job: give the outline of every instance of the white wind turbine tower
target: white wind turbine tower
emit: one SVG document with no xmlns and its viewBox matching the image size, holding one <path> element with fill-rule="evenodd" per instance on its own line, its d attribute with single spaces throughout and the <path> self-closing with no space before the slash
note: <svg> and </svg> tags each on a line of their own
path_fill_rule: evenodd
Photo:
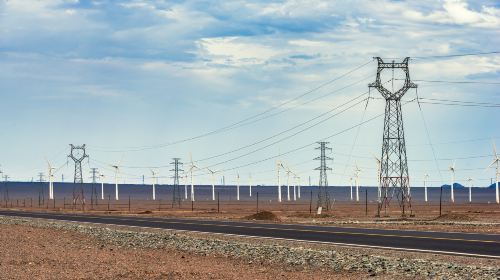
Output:
<svg viewBox="0 0 500 280">
<path fill-rule="evenodd" d="M 359 181 L 358 183 L 359 175 L 360 171 L 361 171 L 357 165 L 356 163 L 355 171 L 355 175 L 356 191 L 356 201 L 359 201 Z"/>
<path fill-rule="evenodd" d="M 183 177 L 184 179 L 184 186 L 185 200 L 189 199 L 188 198 L 187 189 L 188 180 L 188 176 L 186 172 Z"/>
<path fill-rule="evenodd" d="M 277 161 L 277 170 L 278 186 L 278 202 L 282 202 L 281 187 L 280 168 L 284 168 L 283 163 L 282 165 L 281 161 Z"/>
<path fill-rule="evenodd" d="M 100 174 L 99 176 L 101 180 L 101 199 L 104 200 L 104 179 L 105 175 L 104 174 Z"/>
<path fill-rule="evenodd" d="M 301 197 L 301 183 L 300 176 L 297 176 L 297 183 L 298 199 L 302 198 Z"/>
<path fill-rule="evenodd" d="M 452 173 L 451 191 L 450 196 L 451 194 L 451 202 L 455 203 L 454 202 L 454 191 L 455 175 L 455 162 L 454 160 L 452 166 L 449 167 L 449 169 Z"/>
<path fill-rule="evenodd" d="M 286 168 L 287 180 L 287 201 L 290 201 L 290 190 L 289 177 L 291 173 L 292 173 L 288 167 Z"/>
<path fill-rule="evenodd" d="M 159 178 L 155 175 L 157 175 L 157 171 L 156 173 L 153 169 L 149 170 L 151 171 L 153 179 L 152 190 L 152 199 L 155 200 L 156 200 L 156 187 L 155 189 L 157 182 L 157 178 Z"/>
<path fill-rule="evenodd" d="M 471 203 L 472 199 L 472 182 L 473 180 L 470 176 L 467 180 L 469 183 L 469 203 Z"/>
<path fill-rule="evenodd" d="M 216 172 L 208 168 L 206 169 L 211 173 L 211 177 L 212 193 L 212 200 L 215 200 L 215 177 L 214 177 Z"/>
<path fill-rule="evenodd" d="M 425 202 L 428 202 L 428 198 L 427 185 L 427 180 L 429 177 L 428 173 L 427 175 L 426 173 L 424 176 L 424 198 Z"/>
<path fill-rule="evenodd" d="M 49 199 L 54 199 L 53 182 L 53 176 L 54 178 L 53 170 L 55 170 L 55 168 L 51 166 L 50 162 L 47 160 L 46 159 L 48 167 L 49 187 Z"/>
<path fill-rule="evenodd" d="M 119 200 L 119 191 L 118 180 L 119 166 L 117 165 L 112 165 L 113 169 L 114 167 L 115 173 L 115 200 Z"/>
<path fill-rule="evenodd" d="M 381 171 L 381 160 L 379 158 L 374 155 L 372 155 L 376 161 L 377 165 L 377 188 L 378 198 L 378 202 L 381 202 L 381 187 L 380 183 Z"/>
<path fill-rule="evenodd" d="M 249 177 L 249 197 L 252 197 L 252 176 L 250 172 Z"/>
<path fill-rule="evenodd" d="M 351 176 L 350 181 L 350 199 L 352 202 L 353 198 L 353 185 L 352 183 L 353 179 Z"/>
<path fill-rule="evenodd" d="M 294 182 L 293 189 L 293 200 L 296 201 L 297 199 L 297 177 L 295 173 L 293 175 Z"/>
<path fill-rule="evenodd" d="M 196 165 L 195 166 L 192 159 L 192 155 L 190 153 L 190 166 L 189 171 L 190 175 L 191 187 L 191 201 L 195 201 L 194 187 L 193 178 L 193 170 L 196 169 L 194 168 L 199 169 Z"/>
<path fill-rule="evenodd" d="M 497 165 L 496 166 L 495 189 L 496 203 L 498 204 L 500 203 L 499 190 L 499 183 L 498 185 L 499 177 L 499 163 L 500 159 L 496 151 L 496 146 L 494 142 L 493 143 L 493 147 L 494 159 L 492 163 L 487 167 L 487 169 L 492 167 L 493 165 Z"/>
<path fill-rule="evenodd" d="M 237 201 L 241 200 L 240 199 L 240 176 L 238 172 L 237 174 Z"/>
</svg>

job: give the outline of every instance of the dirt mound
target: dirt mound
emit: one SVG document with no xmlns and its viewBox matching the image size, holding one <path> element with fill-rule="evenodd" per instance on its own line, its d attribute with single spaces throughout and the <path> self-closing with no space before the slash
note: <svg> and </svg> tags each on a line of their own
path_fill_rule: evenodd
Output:
<svg viewBox="0 0 500 280">
<path fill-rule="evenodd" d="M 468 216 L 463 214 L 449 213 L 448 214 L 444 214 L 435 219 L 435 220 L 440 221 L 474 221 L 474 219 Z"/>
<path fill-rule="evenodd" d="M 262 211 L 255 214 L 250 215 L 245 217 L 245 219 L 252 220 L 262 220 L 275 221 L 279 221 L 279 218 L 274 213 L 267 211 Z"/>
<path fill-rule="evenodd" d="M 148 210 L 141 212 L 137 213 L 139 214 L 152 214 L 152 211 Z"/>
</svg>

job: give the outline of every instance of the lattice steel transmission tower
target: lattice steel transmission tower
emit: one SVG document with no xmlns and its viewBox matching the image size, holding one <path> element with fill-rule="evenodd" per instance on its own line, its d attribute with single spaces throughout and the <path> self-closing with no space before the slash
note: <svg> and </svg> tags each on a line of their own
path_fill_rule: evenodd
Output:
<svg viewBox="0 0 500 280">
<path fill-rule="evenodd" d="M 85 147 L 86 145 L 84 144 L 80 146 L 76 146 L 72 144 L 70 144 L 71 149 L 69 157 L 74 161 L 75 165 L 74 179 L 74 183 L 80 185 L 80 189 L 77 191 L 75 191 L 75 186 L 73 189 L 73 205 L 76 205 L 77 202 L 80 201 L 84 208 L 85 202 L 83 186 L 83 180 L 82 167 L 81 165 L 83 160 L 89 156 L 86 153 Z"/>
<path fill-rule="evenodd" d="M 180 162 L 180 158 L 173 158 L 173 162 L 171 164 L 175 167 L 169 171 L 174 171 L 174 176 L 170 177 L 174 179 L 173 188 L 173 193 L 172 206 L 173 208 L 176 203 L 180 208 L 181 202 L 181 195 L 179 181 L 179 172 L 180 172 L 184 171 L 179 167 L 183 164 Z"/>
<path fill-rule="evenodd" d="M 369 88 L 376 88 L 386 101 L 382 148 L 380 180 L 381 192 L 381 196 L 378 208 L 379 215 L 382 208 L 386 211 L 389 204 L 393 196 L 396 195 L 404 217 L 408 210 L 412 216 L 411 202 L 411 198 L 409 190 L 409 176 L 403 125 L 403 120 L 401 99 L 408 90 L 417 87 L 410 79 L 408 63 L 410 57 L 406 57 L 402 62 L 393 62 L 386 63 L 380 57 L 376 57 L 378 64 L 376 82 L 369 84 Z M 392 91 L 385 88 L 380 75 L 385 71 L 391 71 L 392 75 Z M 394 71 L 402 72 L 404 76 L 401 88 L 394 90 Z"/>
<path fill-rule="evenodd" d="M 320 206 L 323 209 L 329 210 L 330 203 L 330 199 L 329 194 L 327 190 L 328 184 L 327 174 L 327 170 L 332 170 L 332 168 L 326 166 L 326 160 L 331 160 L 333 159 L 325 155 L 327 150 L 332 150 L 332 148 L 326 146 L 330 142 L 317 142 L 320 146 L 314 149 L 320 150 L 320 156 L 315 158 L 315 160 L 320 160 L 320 166 L 314 170 L 320 170 L 320 176 L 318 194 L 317 205 L 318 209 Z"/>
</svg>

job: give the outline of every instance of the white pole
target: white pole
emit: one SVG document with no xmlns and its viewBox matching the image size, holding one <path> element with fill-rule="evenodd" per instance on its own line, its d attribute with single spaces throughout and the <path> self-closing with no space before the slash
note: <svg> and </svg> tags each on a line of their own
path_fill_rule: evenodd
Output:
<svg viewBox="0 0 500 280">
<path fill-rule="evenodd" d="M 290 172 L 291 171 L 287 170 L 287 201 L 290 201 L 290 191 L 289 176 Z"/>
<path fill-rule="evenodd" d="M 101 199 L 104 200 L 104 183 L 105 182 L 101 181 Z"/>
<path fill-rule="evenodd" d="M 471 203 L 472 198 L 471 191 L 472 185 L 470 182 L 469 187 L 469 203 Z"/>
<path fill-rule="evenodd" d="M 156 178 L 153 174 L 154 178 L 152 179 L 154 179 L 152 187 L 153 194 L 152 195 L 153 200 L 156 200 L 155 189 Z"/>
<path fill-rule="evenodd" d="M 52 170 L 53 169 L 49 168 L 49 199 L 54 199 L 53 190 L 52 174 Z"/>
<path fill-rule="evenodd" d="M 240 185 L 239 180 L 240 178 L 238 173 L 237 175 L 237 201 L 241 200 L 240 199 Z"/>
<path fill-rule="evenodd" d="M 118 183 L 117 172 L 119 171 L 115 170 L 115 200 L 119 200 L 119 194 Z"/>
<path fill-rule="evenodd" d="M 381 202 L 381 186 L 380 182 L 381 172 L 381 160 L 380 162 L 377 158 L 377 176 L 378 174 L 377 182 L 378 186 L 377 184 L 378 198 L 378 202 Z"/>
<path fill-rule="evenodd" d="M 356 201 L 359 201 L 359 188 L 358 181 L 358 177 L 356 174 L 355 184 L 356 182 Z"/>
<path fill-rule="evenodd" d="M 499 161 L 497 157 L 496 166 L 496 203 L 499 204 L 500 202 L 499 191 L 499 187 L 498 183 L 499 179 Z"/>
<path fill-rule="evenodd" d="M 211 172 L 212 189 L 212 200 L 215 200 L 215 185 L 214 180 L 215 180 L 214 176 L 214 172 Z"/>
<path fill-rule="evenodd" d="M 187 175 L 184 176 L 185 183 L 184 187 L 185 193 L 185 200 L 189 199 L 188 198 L 187 189 Z"/>
<path fill-rule="evenodd" d="M 190 171 L 191 185 L 191 201 L 195 201 L 194 187 L 193 178 L 193 174 L 192 170 L 193 168 L 192 166 Z"/>
<path fill-rule="evenodd" d="M 426 181 L 426 179 L 428 178 L 424 177 L 424 198 L 425 202 L 428 202 L 428 195 Z"/>
<path fill-rule="evenodd" d="M 278 170 L 277 168 L 278 184 L 278 201 L 281 202 L 282 202 L 281 187 L 280 171 L 280 167 L 281 166 L 277 165 Z"/>
<path fill-rule="evenodd" d="M 249 192 L 249 196 L 252 197 L 252 177 L 250 173 L 250 177 Z"/>
<path fill-rule="evenodd" d="M 298 177 L 298 184 L 297 189 L 298 187 L 298 199 L 302 198 L 301 197 L 301 186 L 300 177 Z"/>
<path fill-rule="evenodd" d="M 452 170 L 452 176 L 451 191 L 451 202 L 455 203 L 454 202 L 454 188 L 453 184 L 454 186 L 455 176 L 455 172 L 456 171 Z"/>
<path fill-rule="evenodd" d="M 296 201 L 297 199 L 296 192 L 297 184 L 296 180 L 297 181 L 296 177 L 294 178 L 293 193 L 293 200 Z"/>
<path fill-rule="evenodd" d="M 352 178 L 350 178 L 350 199 L 352 202 L 353 198 L 353 191 Z"/>
</svg>

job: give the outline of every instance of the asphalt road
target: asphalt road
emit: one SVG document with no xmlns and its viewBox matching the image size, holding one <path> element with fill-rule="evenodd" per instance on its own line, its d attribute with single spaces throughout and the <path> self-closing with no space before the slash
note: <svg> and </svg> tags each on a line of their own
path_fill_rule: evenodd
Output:
<svg viewBox="0 0 500 280">
<path fill-rule="evenodd" d="M 42 218 L 67 221 L 142 227 L 180 230 L 270 238 L 288 239 L 315 242 L 327 243 L 351 246 L 382 248 L 411 251 L 420 251 L 445 254 L 466 255 L 493 258 L 500 258 L 500 234 L 459 233 L 424 231 L 390 230 L 381 229 L 299 225 L 266 223 L 186 219 L 170 218 L 142 217 L 75 214 L 68 214 L 10 211 L 0 211 L 0 215 L 8 216 Z"/>
</svg>

